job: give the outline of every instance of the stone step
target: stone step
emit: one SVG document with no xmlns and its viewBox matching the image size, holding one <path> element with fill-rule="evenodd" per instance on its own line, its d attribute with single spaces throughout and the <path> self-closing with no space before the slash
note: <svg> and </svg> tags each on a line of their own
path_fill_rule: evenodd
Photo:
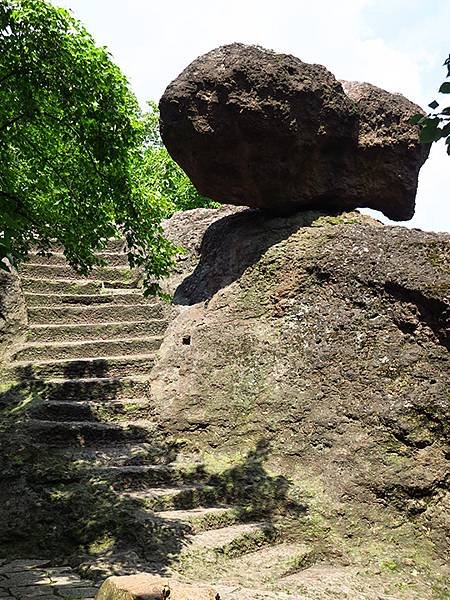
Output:
<svg viewBox="0 0 450 600">
<path fill-rule="evenodd" d="M 147 300 L 143 295 L 143 291 L 140 289 L 133 290 L 125 289 L 112 289 L 101 288 L 98 293 L 88 294 L 79 293 L 77 294 L 51 293 L 45 293 L 25 292 L 24 294 L 26 301 L 28 307 L 43 306 L 79 305 L 116 304 L 129 304 L 134 305 L 147 303 L 152 305 L 157 304 L 154 299 Z"/>
<path fill-rule="evenodd" d="M 24 427 L 33 442 L 45 442 L 48 447 L 69 446 L 75 446 L 96 445 L 121 441 L 150 441 L 154 434 L 155 427 L 153 423 L 148 421 L 134 421 L 117 423 L 90 422 L 86 421 L 66 421 L 62 422 L 36 419 L 29 419 L 24 423 Z"/>
<path fill-rule="evenodd" d="M 23 291 L 26 294 L 30 293 L 41 294 L 86 295 L 101 294 L 105 289 L 101 281 L 79 281 L 57 280 L 47 280 L 38 278 L 28 277 L 21 275 L 20 279 Z"/>
<path fill-rule="evenodd" d="M 42 384 L 41 390 L 42 396 L 49 400 L 81 401 L 92 400 L 107 402 L 111 400 L 118 400 L 126 398 L 137 398 L 148 397 L 150 390 L 149 380 L 147 376 L 128 376 L 124 377 L 97 377 L 65 379 L 47 379 L 41 382 Z"/>
<path fill-rule="evenodd" d="M 89 295 L 103 292 L 109 290 L 142 290 L 142 286 L 130 281 L 118 281 L 83 279 L 50 278 L 31 277 L 21 273 L 20 277 L 22 288 L 24 292 L 74 295 L 76 294 Z"/>
<path fill-rule="evenodd" d="M 236 524 L 240 519 L 241 514 L 245 514 L 245 510 L 237 507 L 204 507 L 201 506 L 190 509 L 159 511 L 155 513 L 156 518 L 163 520 L 166 523 L 173 523 L 175 527 L 179 525 L 188 525 L 193 533 L 198 533 L 217 528 L 224 527 Z"/>
<path fill-rule="evenodd" d="M 223 555 L 230 557 L 240 556 L 256 550 L 261 547 L 273 543 L 277 536 L 276 531 L 270 523 L 261 522 L 257 523 L 242 523 L 205 531 L 194 535 L 189 539 L 190 543 L 181 553 L 189 556 L 193 554 L 214 560 L 214 556 Z"/>
<path fill-rule="evenodd" d="M 122 253 L 126 251 L 126 240 L 123 238 L 109 238 L 104 241 L 104 248 L 100 251 L 96 252 L 96 254 L 102 254 L 102 252 Z M 52 252 L 63 253 L 64 249 L 62 245 L 54 241 L 54 242 L 51 248 Z M 33 250 L 37 250 L 34 247 Z"/>
<path fill-rule="evenodd" d="M 195 483 L 189 483 L 187 484 L 179 484 L 175 486 L 162 486 L 155 488 L 148 488 L 143 491 L 138 490 L 125 492 L 121 494 L 124 498 L 131 499 L 138 503 L 145 509 L 156 511 L 169 511 L 194 508 L 208 504 L 215 504 L 221 499 L 217 497 L 218 493 L 214 487 L 207 484 Z"/>
<path fill-rule="evenodd" d="M 69 359 L 58 360 L 26 361 L 19 361 L 12 363 L 11 370 L 12 374 L 20 380 L 27 380 L 41 382 L 46 379 L 60 378 L 64 379 L 97 378 L 128 376 L 131 372 L 135 375 L 149 375 L 154 363 L 154 353 L 140 355 L 132 355 L 91 358 L 73 360 Z"/>
<path fill-rule="evenodd" d="M 148 440 L 138 441 L 131 439 L 104 441 L 96 443 L 88 443 L 82 438 L 77 437 L 73 443 L 73 436 L 63 443 L 59 441 L 49 446 L 46 440 L 29 436 L 35 452 L 35 460 L 27 466 L 30 476 L 40 484 L 76 482 L 83 478 L 96 479 L 102 479 L 103 469 L 110 467 L 122 467 L 146 465 L 167 465 L 176 459 L 177 454 L 175 449 L 165 445 L 158 438 L 156 428 L 153 435 Z M 136 512 L 143 510 L 141 504 L 128 498 L 128 502 L 132 504 Z M 117 492 L 119 499 L 126 496 L 121 492 Z M 43 451 L 42 454 L 37 452 L 41 447 Z"/>
<path fill-rule="evenodd" d="M 89 580 L 83 579 L 68 566 L 54 566 L 54 562 L 49 560 L 21 560 L 9 560 L 0 567 L 0 599 L 5 600 L 27 600 L 39 598 L 43 600 L 62 598 L 70 599 L 91 600 L 96 595 L 99 585 Z"/>
<path fill-rule="evenodd" d="M 219 579 L 221 583 L 261 587 L 293 574 L 310 566 L 314 555 L 313 547 L 300 543 L 282 543 L 263 547 L 258 550 L 233 558 L 229 558 L 225 563 L 221 563 Z"/>
<path fill-rule="evenodd" d="M 149 304 L 129 305 L 108 305 L 88 306 L 60 306 L 32 307 L 28 309 L 28 315 L 30 324 L 76 324 L 87 323 L 118 322 L 140 321 L 161 318 L 162 314 L 162 306 Z"/>
<path fill-rule="evenodd" d="M 151 336 L 149 337 L 128 338 L 113 340 L 93 340 L 66 342 L 28 343 L 23 345 L 13 356 L 13 360 L 24 361 L 59 359 L 94 358 L 101 357 L 105 357 L 106 362 L 108 356 L 141 355 L 151 353 L 159 349 L 163 338 L 159 336 Z"/>
<path fill-rule="evenodd" d="M 68 342 L 94 340 L 110 340 L 128 338 L 133 338 L 160 335 L 167 329 L 167 321 L 163 319 L 149 319 L 144 321 L 70 324 L 42 325 L 32 325 L 28 331 L 28 342 Z"/>
<path fill-rule="evenodd" d="M 136 284 L 141 280 L 142 276 L 138 270 L 132 270 L 128 267 L 112 266 L 98 267 L 94 267 L 88 276 L 79 275 L 71 267 L 66 264 L 60 265 L 26 262 L 21 265 L 19 271 L 20 276 L 32 277 L 42 279 L 63 279 L 85 281 L 90 280 L 114 282 L 124 282 Z"/>
<path fill-rule="evenodd" d="M 185 466 L 174 463 L 162 464 L 129 465 L 119 466 L 114 465 L 88 469 L 85 471 L 91 476 L 106 481 L 118 492 L 141 490 L 147 492 L 149 488 L 162 485 L 182 485 L 191 475 Z"/>
<path fill-rule="evenodd" d="M 34 251 L 29 253 L 29 263 L 51 265 L 69 265 L 65 256 L 62 252 L 51 251 L 53 253 L 44 255 Z M 105 261 L 108 266 L 123 266 L 129 268 L 128 263 L 127 254 L 123 252 L 116 252 L 102 251 L 96 253 L 96 256 Z"/>
<path fill-rule="evenodd" d="M 150 462 L 154 464 L 164 464 L 172 462 L 176 459 L 178 450 L 175 446 L 161 442 L 156 439 L 149 442 L 132 443 L 134 442 L 117 443 L 99 448 L 91 447 L 72 447 L 54 450 L 53 456 L 63 463 L 70 463 L 75 462 L 81 468 L 95 468 L 111 466 L 126 466 L 147 464 Z"/>
<path fill-rule="evenodd" d="M 151 409 L 147 399 L 135 399 L 113 400 L 106 402 L 84 401 L 72 402 L 52 400 L 48 400 L 40 402 L 34 405 L 28 410 L 28 414 L 35 419 L 43 420 L 64 421 L 92 421 L 97 422 L 120 417 L 128 420 L 144 409 Z"/>
</svg>

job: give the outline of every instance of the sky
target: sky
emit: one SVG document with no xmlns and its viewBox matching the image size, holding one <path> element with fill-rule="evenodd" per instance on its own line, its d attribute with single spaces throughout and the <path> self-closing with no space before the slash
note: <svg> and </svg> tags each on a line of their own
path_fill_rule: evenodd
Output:
<svg viewBox="0 0 450 600">
<path fill-rule="evenodd" d="M 166 86 L 196 57 L 218 46 L 236 41 L 256 44 L 278 51 L 292 54 L 307 62 L 323 64 L 339 79 L 366 81 L 392 92 L 398 92 L 425 108 L 434 98 L 448 106 L 450 98 L 436 93 L 447 72 L 442 65 L 449 52 L 450 0 L 116 0 L 53 0 L 54 4 L 68 8 L 83 23 L 99 44 L 106 46 L 129 80 L 132 88 L 142 105 L 149 99 L 158 101 Z M 415 217 L 404 225 L 431 231 L 450 231 L 450 159 L 442 141 L 432 147 L 430 157 L 420 171 Z M 387 222 L 377 211 L 365 211 Z"/>
</svg>

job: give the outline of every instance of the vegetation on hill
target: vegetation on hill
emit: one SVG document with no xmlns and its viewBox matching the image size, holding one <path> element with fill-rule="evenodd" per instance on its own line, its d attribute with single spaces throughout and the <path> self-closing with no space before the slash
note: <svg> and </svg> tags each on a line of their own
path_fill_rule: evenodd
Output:
<svg viewBox="0 0 450 600">
<path fill-rule="evenodd" d="M 103 248 L 110 237 L 125 236 L 129 250 L 128 257 L 131 266 L 139 265 L 146 271 L 146 288 L 152 292 L 159 288 L 152 282 L 169 273 L 177 248 L 163 237 L 160 221 L 177 210 L 209 202 L 199 196 L 180 169 L 173 163 L 159 140 L 156 113 L 153 107 L 149 114 L 143 114 L 124 76 L 104 48 L 99 48 L 84 27 L 63 9 L 55 7 L 45 0 L 0 0 L 0 164 L 0 264 L 5 268 L 5 258 L 14 265 L 25 259 L 31 246 L 47 252 L 55 242 L 62 245 L 69 263 L 83 274 L 100 261 L 94 253 Z"/>
</svg>

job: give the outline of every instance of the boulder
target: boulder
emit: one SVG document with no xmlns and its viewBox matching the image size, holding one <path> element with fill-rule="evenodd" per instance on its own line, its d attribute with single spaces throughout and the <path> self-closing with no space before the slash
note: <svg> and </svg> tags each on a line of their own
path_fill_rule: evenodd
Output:
<svg viewBox="0 0 450 600">
<path fill-rule="evenodd" d="M 430 150 L 418 141 L 418 127 L 408 124 L 409 117 L 422 109 L 401 96 L 364 84 L 341 84 L 324 66 L 304 63 L 296 57 L 242 44 L 230 44 L 216 49 L 194 60 L 166 89 L 160 101 L 161 136 L 170 154 L 186 172 L 200 193 L 218 202 L 264 209 L 276 215 L 285 215 L 313 207 L 330 212 L 365 207 L 381 210 L 388 217 L 397 220 L 409 219 L 413 215 L 418 173 Z"/>
<path fill-rule="evenodd" d="M 140 573 L 140 574 L 128 576 L 114 576 L 107 578 L 100 588 L 96 596 L 96 600 L 211 600 L 220 600 L 220 596 L 210 587 L 181 583 L 169 578 L 147 573 Z"/>
<path fill-rule="evenodd" d="M 418 143 L 417 128 L 409 123 L 410 116 L 423 111 L 400 94 L 393 94 L 367 83 L 342 81 L 344 92 L 355 102 L 359 116 L 358 125 L 358 145 L 352 177 L 348 180 L 349 187 L 345 192 L 348 197 L 370 197 L 370 202 L 363 205 L 379 210 L 393 220 L 407 220 L 413 217 L 419 170 L 429 153 L 429 146 Z"/>
</svg>

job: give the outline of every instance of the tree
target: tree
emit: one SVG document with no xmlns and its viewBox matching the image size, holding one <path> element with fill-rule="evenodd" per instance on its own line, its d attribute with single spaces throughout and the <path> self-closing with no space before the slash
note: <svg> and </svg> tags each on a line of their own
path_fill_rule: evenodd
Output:
<svg viewBox="0 0 450 600">
<path fill-rule="evenodd" d="M 145 171 L 144 175 L 164 212 L 165 217 L 169 217 L 175 212 L 181 210 L 187 210 L 202 207 L 215 208 L 221 205 L 199 194 L 188 177 L 175 161 L 171 158 L 161 139 L 159 131 L 159 111 L 155 102 L 149 101 L 149 110 L 144 116 L 148 142 L 144 153 Z"/>
<path fill-rule="evenodd" d="M 159 193 L 153 193 L 146 150 L 153 142 L 148 117 L 143 116 L 126 80 L 105 49 L 97 47 L 83 26 L 66 11 L 55 7 L 44 0 L 0 0 L 0 265 L 16 264 L 25 258 L 32 246 L 46 253 L 55 243 L 62 244 L 69 263 L 84 275 L 96 264 L 102 264 L 94 253 L 105 247 L 108 238 L 122 236 L 127 240 L 129 265 L 143 267 L 146 274 L 145 285 L 150 292 L 158 289 L 154 281 L 169 273 L 177 249 L 164 237 L 160 221 L 169 212 Z"/>
<path fill-rule="evenodd" d="M 418 114 L 414 115 L 411 119 L 412 124 L 417 124 L 421 126 L 420 139 L 422 143 L 429 143 L 444 139 L 447 146 L 447 152 L 450 156 L 450 105 L 444 108 L 440 108 L 440 104 L 434 99 L 429 105 L 433 112 L 426 115 Z M 450 82 L 443 82 L 439 89 L 439 93 L 450 94 Z M 450 55 L 445 61 L 444 65 L 447 69 L 447 78 L 450 78 Z"/>
</svg>

